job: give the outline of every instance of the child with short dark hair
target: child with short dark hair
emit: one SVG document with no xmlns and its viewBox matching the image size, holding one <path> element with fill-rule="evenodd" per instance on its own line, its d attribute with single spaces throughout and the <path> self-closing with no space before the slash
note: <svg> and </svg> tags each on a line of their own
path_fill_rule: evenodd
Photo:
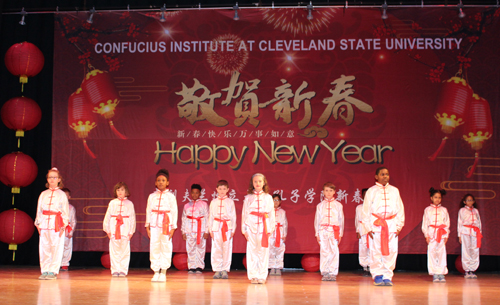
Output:
<svg viewBox="0 0 500 305">
<path fill-rule="evenodd" d="M 130 241 L 136 229 L 136 217 L 133 203 L 129 200 L 130 194 L 128 187 L 124 182 L 118 182 L 114 187 L 113 191 L 115 199 L 110 201 L 105 216 L 103 223 L 103 229 L 107 234 L 109 238 L 109 253 L 111 265 L 111 270 L 112 276 L 126 276 L 128 273 L 130 258 Z"/>
<path fill-rule="evenodd" d="M 317 240 L 320 246 L 320 269 L 322 276 L 322 281 L 335 281 L 338 274 L 339 260 L 339 250 L 338 246 L 342 238 L 344 229 L 344 217 L 342 204 L 334 199 L 335 187 L 332 182 L 326 182 L 323 187 L 323 194 L 325 198 L 322 202 L 317 205 L 314 224 L 315 232 Z"/>
<path fill-rule="evenodd" d="M 189 271 L 187 272 L 190 274 L 196 273 L 201 274 L 205 266 L 206 239 L 209 237 L 208 228 L 208 206 L 206 202 L 200 199 L 202 188 L 199 184 L 192 184 L 190 193 L 191 197 L 190 201 L 184 205 L 182 216 L 182 222 L 181 229 L 183 240 L 186 240 L 186 249 L 188 257 L 187 262 Z"/>
<path fill-rule="evenodd" d="M 457 231 L 461 248 L 462 265 L 465 272 L 465 278 L 473 279 L 477 278 L 475 272 L 479 266 L 480 257 L 479 256 L 479 250 L 481 246 L 482 230 L 481 222 L 475 199 L 472 194 L 465 194 L 461 201 L 462 208 L 459 210 L 458 217 L 458 227 Z"/>
<path fill-rule="evenodd" d="M 276 225 L 275 230 L 271 236 L 269 242 L 269 261 L 270 275 L 280 276 L 284 267 L 284 263 L 285 243 L 286 238 L 288 229 L 288 224 L 285 210 L 281 209 L 282 200 L 280 194 L 273 194 L 272 196 L 274 205 L 274 209 Z"/>
</svg>

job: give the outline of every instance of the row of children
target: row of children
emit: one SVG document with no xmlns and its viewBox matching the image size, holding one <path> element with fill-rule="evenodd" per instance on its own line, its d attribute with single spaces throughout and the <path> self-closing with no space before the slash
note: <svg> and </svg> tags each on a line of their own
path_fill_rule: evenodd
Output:
<svg viewBox="0 0 500 305">
<path fill-rule="evenodd" d="M 397 188 L 389 184 L 389 173 L 386 167 L 378 168 L 375 175 L 376 184 L 366 191 L 363 204 L 356 208 L 356 226 L 360 247 L 360 263 L 365 269 L 366 273 L 370 272 L 376 286 L 392 286 L 392 279 L 398 251 L 398 236 L 404 224 L 404 207 Z M 236 217 L 234 201 L 227 196 L 229 184 L 224 179 L 217 183 L 217 198 L 212 201 L 209 208 L 205 201 L 200 200 L 201 186 L 196 184 L 191 187 L 191 201 L 184 206 L 182 217 L 182 236 L 186 243 L 189 273 L 200 273 L 204 268 L 206 240 L 210 234 L 212 241 L 211 261 L 215 279 L 227 279 L 232 257 L 232 242 L 236 229 Z M 252 283 L 266 283 L 269 267 L 272 275 L 281 275 L 288 226 L 285 211 L 280 208 L 281 202 L 279 195 L 269 196 L 269 187 L 264 174 L 254 174 L 244 200 L 241 231 L 247 240 L 247 265 L 248 277 Z M 150 254 L 151 268 L 154 272 L 153 282 L 166 282 L 166 270 L 170 267 L 172 256 L 172 237 L 177 227 L 177 203 L 175 197 L 169 190 L 169 172 L 163 169 L 156 174 L 155 185 L 157 190 L 148 197 L 145 226 L 150 240 Z M 67 224 L 65 202 L 58 187 L 62 182 L 58 170 L 53 167 L 47 175 L 49 189 L 40 194 L 36 224 L 40 234 L 40 259 L 42 270 L 41 279 L 55 279 L 59 267 L 55 268 L 51 258 L 51 248 L 58 240 L 55 235 L 62 236 L 62 230 Z M 329 182 L 323 186 L 324 200 L 317 206 L 314 224 L 316 237 L 320 247 L 320 270 L 324 281 L 335 281 L 338 274 L 339 258 L 339 246 L 344 230 L 344 218 L 342 205 L 334 199 L 335 186 Z M 110 240 L 111 271 L 113 276 L 126 276 L 130 259 L 130 241 L 135 231 L 135 213 L 133 203 L 126 198 L 131 195 L 125 183 L 119 182 L 114 189 L 115 198 L 109 204 L 103 227 Z M 433 190 L 430 195 L 435 209 L 424 214 L 423 230 L 429 245 L 429 271 L 437 281 L 443 281 L 446 273 L 446 258 L 443 271 L 434 271 L 443 264 L 442 254 L 449 233 L 449 218 L 447 228 L 445 218 L 446 208 L 440 209 L 441 193 Z M 479 253 L 463 249 L 469 249 L 476 239 L 480 242 L 480 225 L 479 216 L 476 209 L 472 209 L 472 216 L 459 222 L 459 233 L 463 251 L 469 251 L 463 257 L 467 277 L 473 277 L 479 261 Z M 426 220 L 427 213 L 435 218 Z"/>
</svg>

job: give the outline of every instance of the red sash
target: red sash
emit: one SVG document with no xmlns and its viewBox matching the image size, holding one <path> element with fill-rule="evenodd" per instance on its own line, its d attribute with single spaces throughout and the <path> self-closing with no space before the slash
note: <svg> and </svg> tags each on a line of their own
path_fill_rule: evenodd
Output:
<svg viewBox="0 0 500 305">
<path fill-rule="evenodd" d="M 197 222 L 197 244 L 200 244 L 201 240 L 201 227 L 202 223 L 201 219 L 204 217 L 202 216 L 199 217 L 187 216 L 188 219 L 196 220 Z"/>
<path fill-rule="evenodd" d="M 123 216 L 120 214 L 118 215 L 113 215 L 110 217 L 116 217 L 115 237 L 115 240 L 117 240 L 121 239 L 121 232 L 120 227 L 123 223 L 124 224 L 123 218 L 129 218 L 129 216 Z"/>
<path fill-rule="evenodd" d="M 221 230 L 223 241 L 224 242 L 228 241 L 227 240 L 226 233 L 228 232 L 228 228 L 227 221 L 230 221 L 228 220 L 218 218 L 214 218 L 214 220 L 221 222 L 223 222 L 222 228 Z"/>
<path fill-rule="evenodd" d="M 479 228 L 477 226 L 469 225 L 464 225 L 464 227 L 467 227 L 474 230 L 476 232 L 477 244 L 477 248 L 480 248 L 481 246 L 481 240 L 483 236 L 482 235 Z"/>
<path fill-rule="evenodd" d="M 373 216 L 377 218 L 377 219 L 374 223 L 375 226 L 379 226 L 382 227 L 381 234 L 381 252 L 383 256 L 387 256 L 390 254 L 389 249 L 389 232 L 388 225 L 386 221 L 387 220 L 394 219 L 396 216 L 396 214 L 393 215 L 385 218 L 383 218 L 379 216 L 372 213 Z"/>
<path fill-rule="evenodd" d="M 280 227 L 284 226 L 280 223 L 277 223 L 276 226 L 275 247 L 280 247 L 281 233 Z"/>
<path fill-rule="evenodd" d="M 320 225 L 323 227 L 332 227 L 332 228 L 334 232 L 334 236 L 337 241 L 340 239 L 340 227 L 335 225 L 325 224 Z"/>
<path fill-rule="evenodd" d="M 443 224 L 438 226 L 434 225 L 430 225 L 430 227 L 437 229 L 438 229 L 437 233 L 437 237 L 436 240 L 439 244 L 441 242 L 442 236 L 446 234 L 447 233 L 446 229 L 445 231 L 446 225 Z"/>
<path fill-rule="evenodd" d="M 267 232 L 266 218 L 269 218 L 268 213 L 264 213 L 252 212 L 249 214 L 257 216 L 261 218 L 262 218 L 263 224 L 263 231 L 261 245 L 262 247 L 267 248 L 268 246 L 268 237 L 269 237 Z"/>
<path fill-rule="evenodd" d="M 170 222 L 168 214 L 171 211 L 169 210 L 152 210 L 152 212 L 153 212 L 164 215 L 162 225 L 162 234 L 167 235 L 169 235 L 170 230 L 169 229 Z"/>
<path fill-rule="evenodd" d="M 55 226 L 54 228 L 55 232 L 59 232 L 64 226 L 63 218 L 62 217 L 62 212 L 56 211 L 47 210 L 43 210 L 42 214 L 45 215 L 55 215 Z"/>
</svg>

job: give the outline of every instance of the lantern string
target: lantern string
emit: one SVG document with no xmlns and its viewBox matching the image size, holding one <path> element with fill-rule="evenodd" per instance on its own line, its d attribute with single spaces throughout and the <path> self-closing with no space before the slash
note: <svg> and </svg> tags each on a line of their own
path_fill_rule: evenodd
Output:
<svg viewBox="0 0 500 305">
<path fill-rule="evenodd" d="M 448 137 L 445 136 L 442 140 L 440 145 L 434 154 L 429 157 L 430 161 L 434 161 L 441 153 L 444 148 L 445 145 L 448 138 Z"/>
<path fill-rule="evenodd" d="M 124 140 L 128 139 L 127 138 L 127 137 L 119 132 L 114 126 L 113 122 L 110 119 L 109 123 L 111 130 L 120 138 Z"/>
<path fill-rule="evenodd" d="M 18 148 L 20 148 L 20 136 L 18 139 Z"/>
<path fill-rule="evenodd" d="M 94 159 L 96 159 L 96 158 L 95 154 L 91 151 L 87 144 L 85 139 L 83 139 L 83 141 L 84 147 L 88 154 Z"/>
<path fill-rule="evenodd" d="M 13 252 L 13 256 L 12 261 L 15 261 L 15 249 Z"/>
<path fill-rule="evenodd" d="M 12 205 L 14 205 L 14 193 L 12 196 Z"/>
<path fill-rule="evenodd" d="M 479 157 L 479 152 L 476 152 L 475 155 L 475 160 L 472 166 L 466 176 L 467 178 L 471 178 L 475 170 L 478 163 Z"/>
</svg>

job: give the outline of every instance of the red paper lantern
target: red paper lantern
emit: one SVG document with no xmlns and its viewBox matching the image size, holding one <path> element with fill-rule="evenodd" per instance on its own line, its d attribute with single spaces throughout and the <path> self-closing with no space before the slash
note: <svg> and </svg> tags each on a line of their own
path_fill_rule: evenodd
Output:
<svg viewBox="0 0 500 305">
<path fill-rule="evenodd" d="M 308 272 L 315 272 L 319 271 L 320 263 L 320 258 L 319 254 L 304 254 L 301 260 L 301 264 L 303 269 Z"/>
<path fill-rule="evenodd" d="M 471 177 L 477 165 L 479 157 L 479 151 L 483 146 L 484 142 L 492 137 L 493 129 L 490 107 L 488 101 L 480 97 L 476 94 L 474 94 L 468 110 L 466 123 L 464 126 L 464 132 L 463 139 L 471 145 L 472 149 L 476 151 L 475 156 L 475 161 L 467 176 L 469 178 Z"/>
<path fill-rule="evenodd" d="M 81 88 L 80 88 L 70 96 L 68 102 L 68 123 L 71 128 L 76 131 L 77 136 L 83 140 L 84 147 L 87 152 L 92 158 L 96 158 L 96 157 L 87 145 L 86 140 L 90 131 L 97 126 L 95 121 L 94 116 L 91 110 L 91 106 L 83 93 Z"/>
<path fill-rule="evenodd" d="M 173 257 L 173 264 L 175 268 L 182 271 L 183 270 L 188 270 L 188 266 L 187 262 L 188 256 L 187 258 L 187 253 L 176 253 Z"/>
<path fill-rule="evenodd" d="M 12 187 L 12 193 L 20 193 L 20 188 L 28 185 L 32 183 L 35 179 L 37 175 L 38 171 L 37 166 L 35 162 L 30 156 L 26 155 L 21 152 L 15 152 L 3 156 L 0 160 L 0 181 L 6 185 Z"/>
<path fill-rule="evenodd" d="M 13 261 L 15 258 L 15 252 L 17 249 L 17 245 L 28 241 L 33 234 L 34 230 L 34 223 L 32 219 L 29 215 L 22 211 L 14 208 L 0 213 L 0 241 L 9 244 L 9 250 L 14 250 L 13 257 Z"/>
<path fill-rule="evenodd" d="M 82 90 L 85 95 L 86 99 L 90 102 L 93 107 L 93 112 L 100 114 L 106 119 L 109 119 L 109 123 L 110 127 L 115 134 L 122 139 L 127 139 L 127 137 L 122 134 L 115 128 L 113 123 L 110 119 L 115 115 L 115 110 L 120 101 L 119 96 L 114 85 L 112 78 L 108 72 L 95 69 L 89 72 L 86 76 L 81 85 Z"/>
<path fill-rule="evenodd" d="M 28 77 L 32 77 L 38 74 L 42 70 L 44 63 L 44 57 L 42 52 L 34 44 L 27 42 L 23 42 L 15 44 L 8 49 L 5 56 L 5 63 L 7 68 L 12 75 L 20 76 L 20 83 L 24 84 L 28 82 Z"/>
<path fill-rule="evenodd" d="M 460 255 L 456 258 L 455 262 L 455 266 L 457 270 L 458 271 L 463 274 L 465 274 L 465 270 L 463 268 L 461 257 L 461 255 Z"/>
<path fill-rule="evenodd" d="M 41 110 L 37 103 L 33 100 L 29 98 L 25 97 L 16 97 L 9 100 L 2 106 L 1 113 L 1 118 L 3 122 L 9 129 L 16 130 L 16 138 L 24 137 L 24 132 L 32 129 L 38 125 L 41 119 Z M 18 145 L 19 148 L 19 142 Z"/>
<path fill-rule="evenodd" d="M 109 252 L 104 252 L 101 256 L 101 263 L 104 268 L 109 269 L 110 269 L 111 265 L 110 260 L 110 256 Z"/>
<path fill-rule="evenodd" d="M 464 124 L 469 104 L 473 94 L 473 90 L 467 83 L 465 80 L 459 77 L 453 77 L 443 82 L 441 93 L 439 99 L 435 117 L 441 125 L 441 130 L 446 134 L 451 134 L 455 128 L 463 124 Z M 431 156 L 429 157 L 431 161 L 434 161 L 444 148 L 448 136 L 445 136 L 436 152 Z"/>
</svg>

